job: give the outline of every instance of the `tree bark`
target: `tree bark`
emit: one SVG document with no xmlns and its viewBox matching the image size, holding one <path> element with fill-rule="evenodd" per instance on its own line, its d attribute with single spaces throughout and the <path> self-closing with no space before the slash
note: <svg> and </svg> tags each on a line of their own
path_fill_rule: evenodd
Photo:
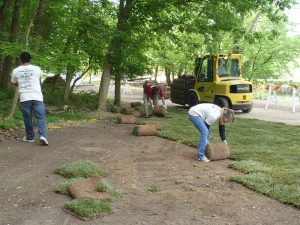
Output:
<svg viewBox="0 0 300 225">
<path fill-rule="evenodd" d="M 122 105 L 121 104 L 121 86 L 122 76 L 119 74 L 115 76 L 115 91 L 114 104 L 118 106 Z"/>
<path fill-rule="evenodd" d="M 121 50 L 121 46 L 120 33 L 124 33 L 126 29 L 125 24 L 129 17 L 134 3 L 134 0 L 120 0 L 118 16 L 118 21 L 117 23 L 115 36 L 112 39 L 110 46 L 107 51 L 104 63 L 103 69 L 103 73 L 101 79 L 99 91 L 98 107 L 98 111 L 105 111 L 107 110 L 106 105 L 107 98 L 110 81 L 111 75 L 112 70 L 114 62 L 114 57 L 117 57 L 117 55 L 122 55 L 119 53 L 123 50 Z M 121 95 L 120 98 L 121 100 Z"/>
<path fill-rule="evenodd" d="M 169 72 L 168 68 L 165 68 L 165 71 L 166 81 L 169 86 L 171 85 L 170 70 Z"/>
<path fill-rule="evenodd" d="M 110 81 L 111 74 L 112 64 L 110 61 L 111 56 L 107 55 L 106 58 L 104 65 L 103 73 L 101 79 L 99 90 L 98 107 L 98 111 L 106 111 L 107 109 L 106 104 L 108 92 Z"/>
<path fill-rule="evenodd" d="M 18 91 L 18 87 L 15 87 L 14 95 L 12 103 L 12 105 L 9 116 L 5 119 L 9 119 L 13 118 L 13 117 L 15 113 L 18 101 L 19 94 Z"/>
<path fill-rule="evenodd" d="M 13 15 L 10 28 L 10 42 L 14 42 L 16 40 L 17 36 L 17 30 L 19 25 L 20 9 L 20 1 L 22 0 L 15 0 L 14 4 Z M 9 79 L 12 67 L 13 61 L 13 57 L 11 56 L 6 56 L 4 60 L 3 66 L 3 70 L 1 82 L 1 86 L 3 89 L 7 89 L 9 85 Z"/>
<path fill-rule="evenodd" d="M 4 18 L 7 11 L 9 7 L 12 2 L 11 0 L 3 0 L 3 2 L 0 8 L 0 30 L 3 26 L 4 22 Z"/>
<path fill-rule="evenodd" d="M 66 85 L 64 95 L 64 100 L 68 100 L 70 92 L 71 80 L 72 82 L 73 75 L 75 71 L 75 70 L 70 64 L 68 65 L 67 66 L 66 81 Z"/>
<path fill-rule="evenodd" d="M 154 80 L 157 81 L 158 71 L 158 65 L 156 65 L 155 70 L 154 76 Z"/>
<path fill-rule="evenodd" d="M 37 53 L 42 39 L 42 35 L 41 34 L 43 30 L 44 27 L 43 26 L 44 21 L 43 18 L 44 14 L 48 1 L 49 0 L 38 0 L 38 4 L 36 12 L 34 16 L 34 27 L 33 32 L 34 42 L 32 46 L 33 46 L 33 50 Z"/>
</svg>

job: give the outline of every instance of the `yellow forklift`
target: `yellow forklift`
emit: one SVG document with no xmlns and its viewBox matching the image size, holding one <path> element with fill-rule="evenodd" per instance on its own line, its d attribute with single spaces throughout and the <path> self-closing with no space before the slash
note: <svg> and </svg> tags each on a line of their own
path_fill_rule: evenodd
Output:
<svg viewBox="0 0 300 225">
<path fill-rule="evenodd" d="M 247 81 L 242 78 L 242 54 L 219 54 L 214 56 L 208 55 L 196 59 L 194 75 L 190 76 L 183 75 L 173 81 L 170 88 L 171 96 L 171 101 L 176 104 L 193 106 L 199 103 L 214 103 L 222 107 L 227 107 L 236 110 L 241 110 L 245 113 L 249 113 L 252 109 L 253 105 L 253 101 L 252 86 L 251 82 Z"/>
</svg>

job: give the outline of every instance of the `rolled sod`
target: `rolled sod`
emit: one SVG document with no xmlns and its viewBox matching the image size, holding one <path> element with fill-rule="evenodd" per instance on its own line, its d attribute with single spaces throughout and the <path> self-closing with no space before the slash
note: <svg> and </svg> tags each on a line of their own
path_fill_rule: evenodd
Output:
<svg viewBox="0 0 300 225">
<path fill-rule="evenodd" d="M 154 136 L 158 133 L 157 132 L 155 125 L 138 125 L 133 129 L 132 134 L 136 136 Z"/>
<path fill-rule="evenodd" d="M 167 112 L 164 108 L 160 107 L 156 107 L 158 106 L 154 107 L 153 112 L 152 110 L 153 115 L 160 117 L 165 117 L 167 114 Z"/>
<path fill-rule="evenodd" d="M 230 150 L 228 145 L 223 143 L 211 143 L 213 144 L 208 144 L 206 147 L 205 154 L 206 152 L 206 157 L 212 161 L 216 160 L 220 160 L 229 158 L 230 154 Z"/>
<path fill-rule="evenodd" d="M 154 125 L 155 126 L 157 130 L 161 130 L 161 125 L 159 121 L 153 121 L 147 120 L 149 121 L 144 121 L 144 125 Z"/>
<path fill-rule="evenodd" d="M 118 123 L 123 124 L 135 124 L 137 119 L 136 118 L 134 115 L 123 115 L 119 116 L 117 120 L 118 120 Z"/>
</svg>

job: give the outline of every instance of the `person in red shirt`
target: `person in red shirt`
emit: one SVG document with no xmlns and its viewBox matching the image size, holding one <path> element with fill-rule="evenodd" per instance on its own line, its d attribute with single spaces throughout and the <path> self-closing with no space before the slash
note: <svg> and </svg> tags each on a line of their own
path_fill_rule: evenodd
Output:
<svg viewBox="0 0 300 225">
<path fill-rule="evenodd" d="M 162 87 L 161 87 L 158 85 L 153 84 L 151 81 L 146 81 L 144 85 L 144 95 L 143 100 L 144 98 L 144 115 L 145 117 L 149 117 L 148 107 L 150 103 L 150 105 L 152 109 L 159 106 L 159 101 L 161 98 L 163 105 L 163 106 L 166 110 L 167 108 L 164 98 L 164 93 Z"/>
</svg>

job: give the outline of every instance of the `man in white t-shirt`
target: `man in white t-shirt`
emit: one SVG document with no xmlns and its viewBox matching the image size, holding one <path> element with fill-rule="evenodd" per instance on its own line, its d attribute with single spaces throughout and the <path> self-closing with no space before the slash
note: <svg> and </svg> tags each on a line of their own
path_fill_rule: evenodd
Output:
<svg viewBox="0 0 300 225">
<path fill-rule="evenodd" d="M 41 85 L 40 80 L 42 73 L 40 67 L 31 64 L 31 55 L 27 52 L 23 52 L 20 56 L 21 65 L 13 70 L 11 78 L 11 82 L 18 86 L 18 90 L 20 99 L 20 103 L 25 127 L 26 135 L 23 139 L 23 141 L 28 142 L 34 142 L 34 133 L 32 119 L 32 114 L 34 114 L 37 122 L 38 130 L 40 138 L 40 144 L 47 146 L 48 144 L 48 137 L 46 125 L 46 113 L 45 106 L 43 102 L 43 95 L 41 89 Z"/>
<path fill-rule="evenodd" d="M 226 123 L 233 122 L 235 119 L 233 110 L 226 108 L 222 108 L 214 104 L 208 103 L 204 103 L 193 106 L 189 110 L 189 118 L 198 130 L 200 133 L 198 149 L 196 159 L 205 162 L 210 162 L 205 155 L 205 150 L 206 146 L 209 142 L 210 127 L 214 122 L 219 121 L 219 133 L 222 141 L 227 144 L 225 133 L 225 128 L 224 124 Z"/>
</svg>

